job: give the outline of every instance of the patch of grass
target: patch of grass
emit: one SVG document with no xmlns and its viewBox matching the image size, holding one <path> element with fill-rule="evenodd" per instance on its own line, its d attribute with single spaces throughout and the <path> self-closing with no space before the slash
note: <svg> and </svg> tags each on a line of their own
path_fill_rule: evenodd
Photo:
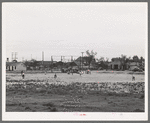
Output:
<svg viewBox="0 0 150 123">
<path fill-rule="evenodd" d="M 143 112 L 145 111 L 140 109 L 136 109 L 132 112 Z"/>
<path fill-rule="evenodd" d="M 45 106 L 55 107 L 53 106 L 55 105 L 51 102 L 47 103 L 42 105 Z"/>
<path fill-rule="evenodd" d="M 143 99 L 144 99 L 144 94 L 143 94 L 138 98 Z"/>
<path fill-rule="evenodd" d="M 31 110 L 31 108 L 29 107 L 25 107 L 25 110 Z"/>
<path fill-rule="evenodd" d="M 6 106 L 17 106 L 19 104 L 6 104 Z"/>
<path fill-rule="evenodd" d="M 52 112 L 56 112 L 58 110 L 55 108 L 56 107 L 52 108 L 51 109 Z"/>
</svg>

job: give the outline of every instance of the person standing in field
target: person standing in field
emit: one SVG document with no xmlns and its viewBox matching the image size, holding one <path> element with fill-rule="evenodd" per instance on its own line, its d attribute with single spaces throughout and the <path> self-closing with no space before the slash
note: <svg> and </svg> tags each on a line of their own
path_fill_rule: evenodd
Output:
<svg viewBox="0 0 150 123">
<path fill-rule="evenodd" d="M 21 76 L 23 73 L 23 69 L 21 72 Z"/>
<path fill-rule="evenodd" d="M 135 81 L 135 76 L 133 76 L 134 72 L 132 74 L 132 81 Z"/>
<path fill-rule="evenodd" d="M 79 71 L 80 76 L 83 74 L 81 73 L 83 72 Z"/>
<path fill-rule="evenodd" d="M 22 78 L 23 80 L 25 76 L 23 72 L 22 74 Z"/>
<path fill-rule="evenodd" d="M 135 78 L 132 74 L 132 81 L 135 81 Z"/>
<path fill-rule="evenodd" d="M 56 73 L 55 73 L 54 77 L 56 80 L 57 76 Z"/>
</svg>

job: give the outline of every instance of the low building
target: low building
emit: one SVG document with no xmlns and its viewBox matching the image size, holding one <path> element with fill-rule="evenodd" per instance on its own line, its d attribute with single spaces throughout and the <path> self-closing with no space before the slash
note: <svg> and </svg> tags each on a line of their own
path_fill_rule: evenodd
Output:
<svg viewBox="0 0 150 123">
<path fill-rule="evenodd" d="M 82 69 L 82 68 L 85 69 L 89 69 L 89 66 L 91 70 L 92 69 L 97 69 L 96 61 L 95 58 L 90 57 L 86 56 L 82 57 L 78 57 L 74 62 L 77 64 L 78 67 Z M 90 65 L 89 64 L 90 61 Z"/>
<path fill-rule="evenodd" d="M 78 66 L 76 62 L 72 61 L 74 62 L 67 62 L 65 66 L 65 67 L 69 68 L 73 68 L 75 65 L 77 67 Z"/>
<path fill-rule="evenodd" d="M 19 62 L 6 62 L 6 71 L 23 71 L 21 70 L 26 71 L 27 69 L 27 67 L 23 64 L 25 63 Z"/>
<path fill-rule="evenodd" d="M 113 70 L 117 70 L 122 69 L 122 64 L 120 58 L 112 58 L 112 62 L 110 64 L 110 68 Z"/>
<path fill-rule="evenodd" d="M 130 63 L 129 64 L 129 70 L 134 70 L 135 68 L 139 68 L 139 62 L 132 62 Z"/>
<path fill-rule="evenodd" d="M 51 69 L 51 65 L 52 66 L 56 67 L 54 65 L 58 62 L 54 61 L 37 61 L 37 64 L 36 69 L 39 70 L 47 70 Z"/>
</svg>

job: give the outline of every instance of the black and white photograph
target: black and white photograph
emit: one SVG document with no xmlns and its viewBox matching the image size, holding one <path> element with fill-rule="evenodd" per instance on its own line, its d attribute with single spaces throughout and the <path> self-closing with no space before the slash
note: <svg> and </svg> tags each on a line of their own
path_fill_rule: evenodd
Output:
<svg viewBox="0 0 150 123">
<path fill-rule="evenodd" d="M 71 3 L 67 2 L 5 2 L 2 5 L 2 72 L 3 76 L 2 83 L 2 119 L 6 121 L 13 120 L 17 121 L 22 120 L 84 120 L 148 120 L 148 69 L 147 65 L 148 53 L 148 3 L 144 2 L 80 2 Z"/>
</svg>

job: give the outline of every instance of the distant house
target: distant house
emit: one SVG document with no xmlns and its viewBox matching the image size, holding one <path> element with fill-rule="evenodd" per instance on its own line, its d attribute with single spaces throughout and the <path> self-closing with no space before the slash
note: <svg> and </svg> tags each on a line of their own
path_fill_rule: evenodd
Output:
<svg viewBox="0 0 150 123">
<path fill-rule="evenodd" d="M 81 57 L 82 56 L 79 57 L 74 61 L 77 65 L 79 68 L 88 69 L 90 65 L 90 69 L 96 69 L 97 68 L 96 63 L 96 62 L 95 58 L 90 59 L 92 58 L 87 56 Z M 89 65 L 89 61 L 91 61 L 90 63 Z"/>
<path fill-rule="evenodd" d="M 108 62 L 107 65 L 108 65 L 108 69 L 111 69 L 112 66 L 110 65 L 112 65 L 111 62 Z"/>
<path fill-rule="evenodd" d="M 36 69 L 42 70 L 45 69 L 49 70 L 51 67 L 49 67 L 53 65 L 58 62 L 54 61 L 53 62 L 51 61 L 37 61 L 37 64 Z"/>
<path fill-rule="evenodd" d="M 6 62 L 6 71 L 19 71 L 23 70 L 26 71 L 27 69 L 25 65 L 21 62 Z"/>
<path fill-rule="evenodd" d="M 112 58 L 112 60 L 110 64 L 110 68 L 114 70 L 117 70 L 122 69 L 122 64 L 120 58 Z"/>
<path fill-rule="evenodd" d="M 57 61 L 59 62 L 55 63 L 55 66 L 60 69 L 65 66 L 65 65 L 66 64 L 61 61 Z"/>
<path fill-rule="evenodd" d="M 69 68 L 67 67 L 72 68 L 79 65 L 77 63 L 73 61 L 74 62 L 67 62 L 65 66 L 65 67 Z"/>
<path fill-rule="evenodd" d="M 124 70 L 122 69 L 127 70 L 132 70 L 136 68 L 138 68 L 142 65 L 139 65 L 143 63 L 135 62 L 132 60 L 125 61 L 121 58 L 112 58 L 112 60 L 110 64 L 110 68 L 114 70 Z"/>
<path fill-rule="evenodd" d="M 136 68 L 139 68 L 139 62 L 130 62 L 129 65 L 129 70 L 132 70 Z"/>
</svg>

